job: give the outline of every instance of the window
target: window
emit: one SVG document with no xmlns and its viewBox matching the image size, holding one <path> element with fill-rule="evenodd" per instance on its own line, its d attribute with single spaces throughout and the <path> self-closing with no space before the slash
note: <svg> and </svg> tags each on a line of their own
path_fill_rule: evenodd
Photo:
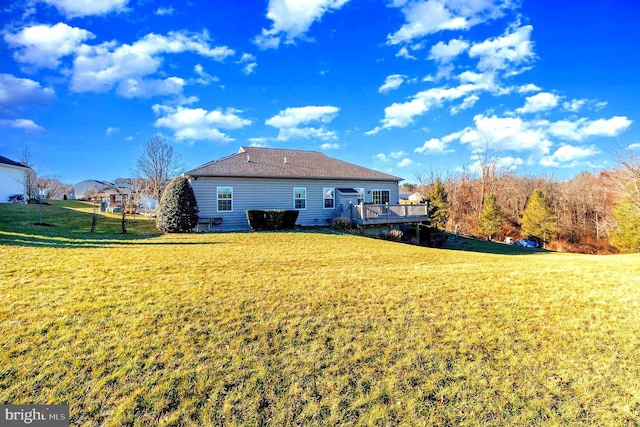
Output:
<svg viewBox="0 0 640 427">
<path fill-rule="evenodd" d="M 335 205 L 335 189 L 333 188 L 324 188 L 323 190 L 324 208 L 327 209 L 334 209 Z"/>
<path fill-rule="evenodd" d="M 306 188 L 301 188 L 298 187 L 294 188 L 294 209 L 299 210 L 305 210 L 306 208 Z"/>
<path fill-rule="evenodd" d="M 357 204 L 360 204 L 365 202 L 365 189 L 363 188 L 355 188 L 355 189 L 358 193 L 357 200 Z"/>
<path fill-rule="evenodd" d="M 217 187 L 217 211 L 233 211 L 233 187 Z"/>
<path fill-rule="evenodd" d="M 372 198 L 373 204 L 388 204 L 390 199 L 390 191 L 388 190 L 373 190 L 372 193 Z"/>
</svg>

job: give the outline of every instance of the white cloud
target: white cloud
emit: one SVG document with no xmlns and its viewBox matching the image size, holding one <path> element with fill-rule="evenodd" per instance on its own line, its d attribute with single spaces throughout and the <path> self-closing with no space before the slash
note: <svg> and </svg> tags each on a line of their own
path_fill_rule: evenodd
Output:
<svg viewBox="0 0 640 427">
<path fill-rule="evenodd" d="M 538 92 L 542 90 L 541 88 L 534 84 L 528 83 L 530 84 L 523 85 L 518 88 L 517 91 L 521 94 L 533 92 Z"/>
<path fill-rule="evenodd" d="M 262 33 L 255 37 L 254 43 L 262 49 L 267 49 L 278 48 L 283 36 L 286 43 L 293 43 L 295 39 L 302 38 L 314 22 L 319 21 L 325 13 L 336 11 L 346 4 L 350 0 L 307 0 L 303 1 L 295 0 L 269 0 L 267 16 L 272 22 L 271 29 L 262 29 Z"/>
<path fill-rule="evenodd" d="M 95 92 L 109 91 L 115 86 L 118 93 L 125 96 L 149 97 L 158 94 L 178 93 L 185 80 L 173 76 L 165 80 L 151 79 L 147 82 L 147 77 L 158 72 L 163 60 L 162 54 L 191 52 L 220 62 L 234 54 L 233 50 L 225 46 L 212 47 L 209 43 L 209 38 L 206 32 L 197 34 L 182 32 L 170 32 L 166 35 L 149 34 L 131 45 L 126 44 L 118 45 L 114 42 L 103 43 L 96 46 L 83 45 L 79 47 L 74 63 L 71 85 L 71 89 L 76 92 L 90 91 Z"/>
<path fill-rule="evenodd" d="M 225 111 L 219 110 L 208 111 L 201 108 L 188 108 L 180 106 L 174 107 L 157 104 L 153 106 L 154 113 L 159 117 L 155 123 L 155 127 L 165 127 L 174 131 L 174 137 L 178 140 L 206 140 L 223 143 L 228 142 L 234 139 L 220 131 L 220 129 L 230 130 L 237 129 L 250 125 L 251 121 L 243 118 L 238 115 L 243 112 L 237 109 L 229 108 Z"/>
<path fill-rule="evenodd" d="M 42 87 L 39 82 L 24 78 L 18 78 L 10 74 L 0 74 L 0 112 L 6 108 L 13 110 L 22 108 L 23 106 L 34 105 L 41 105 L 54 98 L 54 89 Z"/>
<path fill-rule="evenodd" d="M 269 146 L 267 144 L 268 138 L 262 137 L 251 137 L 253 138 L 248 138 L 249 142 L 250 142 L 252 147 L 265 147 Z"/>
<path fill-rule="evenodd" d="M 240 59 L 240 60 L 236 62 L 243 65 L 243 73 L 248 75 L 253 73 L 258 64 L 257 64 L 255 56 L 248 53 L 243 53 L 243 54 Z"/>
<path fill-rule="evenodd" d="M 627 146 L 627 149 L 632 150 L 640 150 L 640 142 L 636 143 L 634 143 Z"/>
<path fill-rule="evenodd" d="M 588 100 L 584 99 L 573 99 L 571 102 L 567 101 L 563 103 L 563 108 L 569 111 L 573 112 L 577 112 L 586 104 Z"/>
<path fill-rule="evenodd" d="M 412 100 L 402 103 L 395 103 L 385 108 L 385 118 L 381 120 L 381 125 L 366 133 L 368 136 L 376 133 L 383 129 L 387 129 L 397 127 L 405 127 L 412 123 L 415 117 L 424 114 L 434 107 L 439 106 L 445 101 L 450 101 L 468 96 L 474 91 L 487 90 L 491 88 L 488 84 L 463 84 L 456 87 L 448 88 L 433 88 L 417 93 Z"/>
<path fill-rule="evenodd" d="M 475 44 L 469 48 L 469 56 L 473 58 L 478 58 L 478 68 L 481 71 L 494 70 L 508 70 L 512 75 L 518 72 L 515 67 L 521 65 L 530 63 L 535 57 L 533 50 L 533 45 L 530 39 L 533 28 L 530 24 L 522 27 L 509 28 L 506 33 L 502 36 L 486 40 Z"/>
<path fill-rule="evenodd" d="M 210 74 L 206 72 L 201 64 L 196 64 L 194 67 L 194 72 L 200 77 L 194 80 L 196 81 L 196 82 L 203 85 L 208 85 L 212 83 L 213 82 L 219 82 L 219 78 Z"/>
<path fill-rule="evenodd" d="M 176 95 L 181 94 L 185 85 L 184 79 L 177 77 L 170 77 L 165 79 L 136 79 L 134 78 L 123 80 L 118 84 L 117 91 L 118 94 L 126 98 L 147 98 L 158 95 Z"/>
<path fill-rule="evenodd" d="M 451 60 L 465 51 L 469 48 L 469 42 L 459 39 L 452 39 L 447 43 L 439 42 L 431 48 L 430 53 L 429 59 L 435 60 L 441 63 L 447 63 L 451 61 Z"/>
<path fill-rule="evenodd" d="M 523 107 L 516 109 L 516 112 L 521 113 L 532 113 L 544 111 L 554 108 L 558 105 L 559 101 L 559 97 L 554 94 L 546 92 L 541 92 L 529 97 L 526 97 L 525 104 Z"/>
<path fill-rule="evenodd" d="M 337 149 L 341 148 L 341 144 L 337 143 L 325 143 L 320 146 L 320 148 L 323 150 L 330 150 Z"/>
<path fill-rule="evenodd" d="M 375 158 L 378 160 L 384 162 L 389 162 L 390 160 L 384 153 L 380 153 L 375 156 Z"/>
<path fill-rule="evenodd" d="M 0 119 L 0 127 L 8 127 L 20 129 L 27 131 L 34 132 L 42 132 L 45 130 L 40 126 L 36 124 L 36 123 L 29 119 Z"/>
<path fill-rule="evenodd" d="M 428 154 L 432 153 L 437 154 L 442 154 L 455 151 L 448 148 L 448 144 L 443 140 L 436 138 L 432 138 L 429 140 L 425 141 L 422 147 L 418 147 L 413 151 L 417 153 Z"/>
<path fill-rule="evenodd" d="M 574 167 L 578 162 L 590 157 L 593 157 L 601 152 L 593 145 L 586 147 L 566 145 L 561 145 L 552 155 L 543 157 L 540 161 L 540 164 L 544 166 L 551 166 L 558 167 L 556 166 Z"/>
<path fill-rule="evenodd" d="M 389 44 L 397 44 L 405 42 L 444 30 L 467 30 L 478 24 L 503 16 L 505 10 L 511 6 L 510 2 L 496 2 L 492 0 L 457 0 L 453 1 L 437 0 L 418 0 L 416 1 L 397 1 L 392 3 L 391 7 L 400 7 L 406 21 L 400 29 L 393 34 L 389 34 L 387 38 Z"/>
<path fill-rule="evenodd" d="M 616 116 L 609 119 L 598 119 L 587 124 L 584 129 L 584 136 L 601 136 L 610 137 L 617 136 L 631 125 L 632 121 L 624 116 Z"/>
<path fill-rule="evenodd" d="M 559 140 L 570 141 L 581 141 L 591 137 L 608 137 L 617 136 L 630 126 L 631 120 L 625 117 L 614 117 L 610 119 L 589 120 L 584 118 L 575 120 L 563 120 L 555 122 L 550 122 L 546 120 L 525 120 L 520 117 L 509 117 L 487 116 L 480 114 L 474 117 L 474 126 L 466 128 L 446 136 L 439 140 L 434 138 L 415 150 L 417 152 L 428 153 L 445 147 L 449 143 L 456 140 L 463 144 L 469 145 L 473 153 L 491 152 L 495 153 L 504 152 L 527 152 L 529 156 L 529 162 L 540 162 L 543 166 L 568 165 L 576 165 L 573 162 L 599 153 L 593 146 L 585 147 L 577 147 L 564 143 L 551 155 L 554 146 Z"/>
<path fill-rule="evenodd" d="M 81 17 L 93 15 L 105 15 L 114 12 L 123 12 L 127 10 L 127 6 L 128 0 L 102 0 L 98 1 L 84 0 L 40 0 L 55 7 L 69 18 L 77 17 Z"/>
<path fill-rule="evenodd" d="M 60 58 L 74 53 L 84 41 L 95 37 L 95 35 L 86 30 L 75 27 L 71 27 L 61 22 L 54 25 L 41 24 L 27 27 L 14 34 L 8 33 L 4 34 L 4 39 L 10 47 L 15 48 L 14 58 L 19 62 L 28 64 L 40 68 L 57 68 L 60 63 Z"/>
<path fill-rule="evenodd" d="M 306 126 L 314 122 L 319 122 L 324 125 L 331 122 L 339 112 L 339 108 L 332 106 L 306 106 L 304 107 L 291 107 L 281 111 L 276 115 L 266 120 L 265 124 L 279 129 L 278 140 L 285 141 L 295 138 L 328 140 L 337 138 L 337 134 L 333 131 L 329 131 L 322 126 L 318 127 Z"/>
<path fill-rule="evenodd" d="M 417 57 L 414 56 L 410 54 L 408 48 L 403 46 L 396 54 L 395 56 L 398 57 L 400 57 L 411 60 L 417 60 Z"/>
<path fill-rule="evenodd" d="M 163 16 L 170 16 L 174 14 L 174 11 L 173 7 L 159 7 L 155 12 L 156 15 Z"/>
<path fill-rule="evenodd" d="M 336 116 L 339 111 L 339 108 L 332 106 L 307 106 L 305 107 L 291 107 L 281 111 L 276 115 L 266 120 L 265 124 L 278 128 L 289 128 L 294 127 L 314 121 L 319 121 L 323 123 L 328 123 Z"/>
<path fill-rule="evenodd" d="M 393 90 L 398 89 L 404 82 L 406 76 L 398 74 L 394 74 L 386 77 L 384 84 L 379 87 L 378 92 L 381 93 L 386 93 Z"/>
<path fill-rule="evenodd" d="M 409 158 L 404 158 L 399 162 L 397 163 L 397 167 L 406 167 L 410 166 L 415 162 Z"/>
<path fill-rule="evenodd" d="M 460 112 L 460 111 L 468 109 L 473 107 L 475 104 L 480 98 L 477 94 L 472 94 L 464 99 L 462 103 L 458 106 L 454 106 L 450 108 L 450 112 L 453 116 L 454 115 Z"/>
<path fill-rule="evenodd" d="M 461 143 L 470 145 L 473 152 L 482 152 L 486 150 L 495 152 L 504 151 L 529 151 L 538 157 L 548 154 L 552 143 L 544 129 L 536 126 L 534 122 L 525 121 L 518 117 L 507 117 L 487 116 L 480 114 L 474 117 L 475 128 L 469 127 L 456 134 Z"/>
<path fill-rule="evenodd" d="M 119 131 L 120 129 L 116 127 L 111 127 L 111 126 L 107 128 L 105 134 L 106 136 L 110 136 L 114 133 Z"/>
</svg>

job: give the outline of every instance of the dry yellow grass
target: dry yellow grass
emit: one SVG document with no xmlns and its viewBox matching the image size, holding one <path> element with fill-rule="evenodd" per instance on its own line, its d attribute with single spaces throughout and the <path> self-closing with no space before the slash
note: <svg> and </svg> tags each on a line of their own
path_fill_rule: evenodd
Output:
<svg viewBox="0 0 640 427">
<path fill-rule="evenodd" d="M 28 246 L 12 232 L 0 249 L 3 267 L 0 273 L 0 403 L 69 403 L 72 425 L 528 425 L 639 425 L 640 421 L 640 259 L 639 255 L 601 257 L 546 253 L 503 255 L 430 249 L 352 236 L 318 233 L 254 233 L 164 236 L 122 241 L 107 239 L 102 243 Z M 42 236 L 43 242 L 63 238 Z"/>
</svg>

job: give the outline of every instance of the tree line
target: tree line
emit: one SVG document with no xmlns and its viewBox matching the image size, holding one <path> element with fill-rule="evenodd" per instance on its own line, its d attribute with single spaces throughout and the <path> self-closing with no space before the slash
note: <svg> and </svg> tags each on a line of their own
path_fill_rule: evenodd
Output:
<svg viewBox="0 0 640 427">
<path fill-rule="evenodd" d="M 403 184 L 413 191 L 419 192 L 424 200 L 430 203 L 431 224 L 439 228 L 493 240 L 516 239 L 529 239 L 553 249 L 571 252 L 595 253 L 640 252 L 640 158 L 636 152 L 626 151 L 618 156 L 618 164 L 616 168 L 598 173 L 583 172 L 568 180 L 560 180 L 544 176 L 519 176 L 511 168 L 499 168 L 497 161 L 491 159 L 481 162 L 481 171 L 475 175 L 465 170 L 453 176 L 440 177 L 433 173 L 428 176 L 417 176 L 418 184 Z"/>
</svg>

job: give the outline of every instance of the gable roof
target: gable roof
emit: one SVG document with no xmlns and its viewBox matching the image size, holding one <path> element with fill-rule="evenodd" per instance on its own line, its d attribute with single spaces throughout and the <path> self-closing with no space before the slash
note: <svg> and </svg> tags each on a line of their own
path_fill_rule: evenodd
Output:
<svg viewBox="0 0 640 427">
<path fill-rule="evenodd" d="M 0 156 L 0 164 L 5 164 L 11 166 L 18 167 L 22 168 L 29 169 L 29 167 L 23 164 L 12 160 L 2 156 Z"/>
<path fill-rule="evenodd" d="M 310 151 L 251 147 L 241 147 L 238 153 L 209 162 L 184 173 L 188 176 L 199 177 L 253 177 L 276 178 L 341 179 L 393 181 L 401 181 L 401 178 L 347 162 L 330 157 L 320 152 Z"/>
</svg>

